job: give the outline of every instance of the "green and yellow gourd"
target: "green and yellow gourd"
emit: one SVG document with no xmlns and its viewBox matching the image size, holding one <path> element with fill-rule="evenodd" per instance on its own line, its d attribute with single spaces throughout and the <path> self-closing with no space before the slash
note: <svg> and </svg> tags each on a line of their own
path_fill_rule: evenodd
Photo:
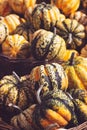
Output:
<svg viewBox="0 0 87 130">
<path fill-rule="evenodd" d="M 41 104 L 37 104 L 33 113 L 33 118 L 34 126 L 36 126 L 36 129 L 40 130 L 44 130 L 45 129 L 51 125 L 56 123 L 59 128 L 61 127 L 65 127 L 69 125 L 67 124 L 71 124 L 73 126 L 77 124 L 77 120 L 74 112 L 74 105 L 72 101 L 62 90 L 57 90 L 59 91 L 51 91 L 46 95 L 42 97 L 41 98 L 41 102 L 38 102 Z"/>
<path fill-rule="evenodd" d="M 80 50 L 84 44 L 85 36 L 85 30 L 84 26 L 77 21 L 78 20 L 72 19 L 67 18 L 67 20 L 66 18 L 63 22 L 59 22 L 59 20 L 56 25 L 56 33 L 62 37 L 62 39 L 63 37 L 66 43 L 67 48 L 70 49 L 75 49 L 79 51 L 80 51 Z"/>
<path fill-rule="evenodd" d="M 59 9 L 57 7 L 50 4 L 47 4 L 43 2 L 40 4 L 35 5 L 33 9 L 29 8 L 27 9 L 25 13 L 25 17 L 27 20 L 27 21 L 31 22 L 31 23 L 33 26 L 35 30 L 42 29 L 51 30 L 55 25 L 57 21 L 61 21 L 66 18 L 64 17 L 66 16 L 62 15 L 63 17 L 63 19 L 61 19 L 61 17 Z"/>
<path fill-rule="evenodd" d="M 34 58 L 38 60 L 44 60 L 48 59 L 48 61 L 53 60 L 63 60 L 64 55 L 65 57 L 66 49 L 66 45 L 64 40 L 62 40 L 64 39 L 54 33 L 52 33 L 52 32 L 41 29 L 37 31 L 33 34 L 33 38 L 31 44 L 31 51 Z"/>
<path fill-rule="evenodd" d="M 70 90 L 72 88 L 79 88 L 85 90 L 87 90 L 87 58 L 84 58 L 80 56 L 78 56 L 74 58 L 74 52 L 71 56 L 70 60 L 69 60 L 63 64 L 64 69 L 68 77 L 69 85 Z"/>
<path fill-rule="evenodd" d="M 2 107 L 2 111 L 1 109 L 2 113 L 4 111 L 6 112 L 2 115 L 7 114 L 4 116 L 7 116 L 7 118 L 12 115 L 15 115 L 16 114 L 16 110 L 11 107 L 10 108 L 10 104 L 16 105 L 20 107 L 20 109 L 24 110 L 26 108 L 33 103 L 33 101 L 32 103 L 33 99 L 30 93 L 28 92 L 30 91 L 28 87 L 28 85 L 26 81 L 27 80 L 22 80 L 21 77 L 19 77 L 14 71 L 12 75 L 7 75 L 3 77 L 0 81 L 0 103 Z"/>
<path fill-rule="evenodd" d="M 41 95 L 43 95 L 47 93 L 51 90 L 63 89 L 61 90 L 65 91 L 66 91 L 66 90 L 68 86 L 68 79 L 64 70 L 63 71 L 63 67 L 57 63 L 53 63 L 49 64 L 50 63 L 45 63 L 43 66 L 42 64 L 35 67 L 34 67 L 30 73 L 31 74 L 27 77 L 29 78 L 28 80 L 30 81 L 29 85 L 30 83 L 30 88 L 32 92 L 33 95 L 36 96 L 36 93 L 38 89 L 42 86 L 43 87 L 41 93 Z"/>
<path fill-rule="evenodd" d="M 87 121 L 87 91 L 86 90 L 78 89 L 73 89 L 69 91 L 71 92 L 70 93 L 73 98 L 73 100 L 75 107 L 75 112 L 77 116 L 79 123 L 80 124 L 86 121 Z"/>
</svg>

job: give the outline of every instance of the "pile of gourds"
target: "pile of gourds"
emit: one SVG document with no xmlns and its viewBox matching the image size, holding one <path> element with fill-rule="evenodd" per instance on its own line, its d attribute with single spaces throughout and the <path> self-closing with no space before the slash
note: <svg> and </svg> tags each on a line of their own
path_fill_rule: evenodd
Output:
<svg viewBox="0 0 87 130">
<path fill-rule="evenodd" d="M 23 59 L 24 61 L 27 59 L 31 61 L 31 71 L 25 75 L 18 76 L 13 70 L 12 74 L 3 76 L 0 80 L 0 116 L 3 120 L 9 124 L 14 126 L 17 130 L 56 130 L 60 128 L 65 128 L 67 129 L 79 125 L 87 120 L 87 47 L 86 43 L 87 37 L 87 0 L 51 0 L 47 1 L 43 0 L 10 0 L 2 0 L 0 3 L 0 54 L 10 59 Z"/>
</svg>

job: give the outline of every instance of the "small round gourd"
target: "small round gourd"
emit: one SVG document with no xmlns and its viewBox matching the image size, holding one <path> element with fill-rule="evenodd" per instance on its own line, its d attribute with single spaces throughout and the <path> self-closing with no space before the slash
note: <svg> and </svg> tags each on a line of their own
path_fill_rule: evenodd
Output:
<svg viewBox="0 0 87 130">
<path fill-rule="evenodd" d="M 66 43 L 67 48 L 70 49 L 75 49 L 79 51 L 80 51 L 81 47 L 84 45 L 85 35 L 85 30 L 84 26 L 77 21 L 78 20 L 72 19 L 67 18 L 67 20 L 66 18 L 63 22 L 59 22 L 59 20 L 56 25 L 56 33 L 62 37 L 63 37 Z"/>
<path fill-rule="evenodd" d="M 80 0 L 51 0 L 51 3 L 57 6 L 66 16 L 69 15 L 74 12 L 79 8 L 80 4 Z"/>
<path fill-rule="evenodd" d="M 13 34 L 15 35 L 8 35 L 5 41 L 3 42 L 2 47 L 2 54 L 8 57 L 9 58 L 14 58 L 12 59 L 19 58 L 23 58 L 21 59 L 26 58 L 28 58 L 30 54 L 30 43 L 27 41 L 26 40 L 24 37 L 18 34 Z"/>
<path fill-rule="evenodd" d="M 0 81 L 0 102 L 2 107 L 2 111 L 5 111 L 8 115 L 8 113 L 11 114 L 7 116 L 15 115 L 16 113 L 16 112 L 15 108 L 10 107 L 10 104 L 17 105 L 19 107 L 21 107 L 19 108 L 23 110 L 26 109 L 29 105 L 33 104 L 32 100 L 33 101 L 31 94 L 29 93 L 29 89 L 27 84 L 26 81 L 27 80 L 22 80 L 21 77 L 19 77 L 14 71 L 12 75 L 7 75 L 3 77 Z"/>
<path fill-rule="evenodd" d="M 50 63 L 52 64 L 47 63 L 46 64 L 37 66 L 33 68 L 31 72 L 30 73 L 29 78 L 30 84 L 30 88 L 32 91 L 33 95 L 37 96 L 36 95 L 36 91 L 42 86 L 42 90 L 41 93 L 43 95 L 47 93 L 51 90 L 54 90 L 61 89 L 65 91 L 67 90 L 68 84 L 68 79 L 65 72 L 64 71 L 63 67 L 57 63 Z"/>
<path fill-rule="evenodd" d="M 41 103 L 36 105 L 35 109 L 33 113 L 33 118 L 34 126 L 36 126 L 36 129 L 41 130 L 42 130 L 46 129 L 49 125 L 54 124 L 56 123 L 59 128 L 62 127 L 63 127 L 67 126 L 70 122 L 72 119 L 72 126 L 74 126 L 77 121 L 76 122 L 76 117 L 74 111 L 74 105 L 70 98 L 61 90 L 57 90 L 59 91 L 50 91 L 48 94 L 41 98 Z"/>
<path fill-rule="evenodd" d="M 48 59 L 49 61 L 52 60 L 62 60 L 66 52 L 66 46 L 65 42 L 62 37 L 59 36 L 54 33 L 52 33 L 52 32 L 41 29 L 37 31 L 33 34 L 33 38 L 31 44 L 31 51 L 34 58 L 38 60 L 43 60 Z"/>
<path fill-rule="evenodd" d="M 87 75 L 86 77 L 87 73 L 87 58 L 84 58 L 80 56 L 78 56 L 74 58 L 74 52 L 71 56 L 70 60 L 69 60 L 65 63 L 64 64 L 64 69 L 68 77 L 68 81 L 69 85 L 68 85 L 70 89 L 73 88 L 77 88 L 85 90 L 87 90 Z"/>
<path fill-rule="evenodd" d="M 8 31 L 6 25 L 4 23 L 0 22 L 0 44 L 2 44 L 6 38 L 8 34 Z"/>
<path fill-rule="evenodd" d="M 4 23 L 2 24 L 5 24 L 8 30 L 9 34 L 12 34 L 18 25 L 19 25 L 24 22 L 25 22 L 25 19 L 20 17 L 19 15 L 15 14 L 10 14 L 4 17 L 0 17 L 2 19 L 0 21 Z"/>
<path fill-rule="evenodd" d="M 85 57 L 83 58 L 87 58 L 87 45 L 85 45 L 81 50 L 80 56 Z"/>
<path fill-rule="evenodd" d="M 33 26 L 35 30 L 41 29 L 52 30 L 53 27 L 55 26 L 56 22 L 62 20 L 60 17 L 60 12 L 58 8 L 57 7 L 50 4 L 47 4 L 43 2 L 40 4 L 38 4 L 33 7 L 35 8 L 30 9 L 32 8 L 28 8 L 25 13 L 25 17 L 27 20 L 27 21 L 31 22 L 31 23 Z"/>
</svg>

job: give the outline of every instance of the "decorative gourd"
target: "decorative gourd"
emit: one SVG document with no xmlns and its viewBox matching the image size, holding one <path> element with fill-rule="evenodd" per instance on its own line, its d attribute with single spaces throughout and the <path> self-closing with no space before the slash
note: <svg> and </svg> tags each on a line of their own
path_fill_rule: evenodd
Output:
<svg viewBox="0 0 87 130">
<path fill-rule="evenodd" d="M 28 58 L 30 55 L 30 43 L 27 41 L 26 40 L 23 36 L 16 34 L 12 35 L 8 35 L 5 41 L 3 42 L 2 47 L 2 54 L 3 54 L 9 58 L 15 58 L 13 59 L 18 58 L 23 58 L 21 59 L 26 58 Z"/>
<path fill-rule="evenodd" d="M 86 45 L 81 49 L 81 53 L 80 56 L 87 58 L 87 45 Z"/>
<path fill-rule="evenodd" d="M 51 3 L 57 6 L 65 15 L 69 15 L 74 12 L 79 8 L 80 4 L 80 0 L 51 0 Z"/>
<path fill-rule="evenodd" d="M 74 58 L 74 52 L 71 56 L 70 60 L 69 60 L 65 63 L 63 65 L 65 71 L 68 77 L 69 88 L 79 88 L 85 90 L 87 90 L 87 75 L 86 77 L 87 73 L 87 58 L 84 58 L 80 56 L 78 56 Z"/>
<path fill-rule="evenodd" d="M 36 126 L 36 129 L 41 130 L 42 130 L 46 129 L 49 125 L 54 124 L 56 123 L 59 128 L 62 127 L 64 127 L 68 125 L 69 122 L 72 126 L 73 126 L 77 124 L 76 115 L 75 117 L 74 109 L 74 105 L 72 101 L 62 90 L 57 90 L 59 91 L 51 91 L 46 95 L 41 98 L 41 103 L 36 106 L 34 111 L 33 114 L 33 118 L 34 126 Z"/>
<path fill-rule="evenodd" d="M 4 25 L 1 21 L 0 24 L 0 44 L 2 44 L 2 41 L 3 43 L 6 38 L 8 34 L 7 27 L 5 25 L 5 23 Z"/>
<path fill-rule="evenodd" d="M 85 27 L 86 33 L 87 31 L 87 16 L 84 12 L 80 11 L 78 11 L 70 15 L 71 20 L 72 19 L 75 19 L 80 23 L 84 25 Z"/>
<path fill-rule="evenodd" d="M 31 23 L 33 26 L 35 30 L 42 29 L 50 30 L 55 26 L 56 22 L 62 20 L 60 16 L 60 12 L 58 8 L 57 7 L 50 4 L 47 4 L 43 2 L 41 4 L 37 4 L 37 5 L 33 7 L 35 8 L 30 9 L 32 8 L 28 8 L 25 13 L 25 17 L 27 20 L 27 21 L 31 22 Z"/>
<path fill-rule="evenodd" d="M 10 0 L 0 0 L 0 16 L 5 16 L 11 13 L 12 11 L 11 7 L 9 6 L 9 2 L 8 1 Z"/>
<path fill-rule="evenodd" d="M 67 48 L 75 49 L 78 50 L 83 46 L 84 42 L 83 42 L 85 38 L 85 30 L 84 26 L 77 21 L 78 20 L 72 19 L 66 18 L 68 19 L 66 19 L 62 22 L 57 22 L 56 27 L 56 33 L 65 39 L 66 44 Z"/>
<path fill-rule="evenodd" d="M 83 8 L 86 9 L 87 9 L 87 0 L 81 0 Z"/>
<path fill-rule="evenodd" d="M 35 5 L 36 1 L 37 0 L 12 0 L 10 1 L 9 2 L 9 3 L 12 8 L 15 12 L 20 14 L 24 14 L 25 10 L 29 7 L 33 7 Z"/>
<path fill-rule="evenodd" d="M 85 90 L 77 89 L 74 89 L 70 90 L 70 93 L 73 98 L 74 106 L 75 104 L 75 109 L 78 120 L 80 124 L 86 121 L 87 121 L 87 91 Z"/>
<path fill-rule="evenodd" d="M 2 110 L 0 111 L 5 111 L 6 109 L 6 112 L 10 112 L 10 115 L 5 115 L 8 116 L 15 115 L 16 111 L 15 108 L 13 108 L 10 106 L 11 104 L 19 106 L 22 110 L 26 109 L 29 105 L 33 104 L 33 100 L 31 94 L 29 93 L 29 89 L 27 84 L 26 81 L 23 80 L 22 82 L 21 76 L 20 78 L 14 71 L 12 75 L 7 75 L 3 77 L 0 81 L 0 105 L 2 106 Z"/>
<path fill-rule="evenodd" d="M 57 63 L 50 63 L 52 64 L 47 63 L 46 64 L 37 66 L 33 68 L 31 72 L 30 73 L 29 77 L 28 77 L 29 79 L 27 80 L 30 80 L 30 88 L 34 96 L 36 96 L 36 92 L 41 86 L 43 87 L 41 93 L 41 95 L 43 95 L 47 93 L 51 90 L 54 90 L 61 89 L 65 91 L 66 91 L 66 90 L 68 86 L 68 79 L 65 72 L 64 71 L 62 66 Z"/>
<path fill-rule="evenodd" d="M 33 35 L 34 30 L 33 29 L 31 26 L 32 25 L 30 25 L 26 22 L 24 23 L 23 23 L 18 26 L 17 27 L 15 31 L 14 30 L 14 34 L 18 34 L 23 36 L 27 41 L 31 42 Z"/>
<path fill-rule="evenodd" d="M 32 118 L 33 112 L 35 108 L 36 105 L 35 104 L 31 106 L 23 111 L 20 111 L 22 112 L 18 115 L 14 116 L 11 120 L 11 125 L 15 127 L 16 129 L 20 130 L 24 129 L 25 130 L 34 130 L 33 126 L 33 122 Z"/>
<path fill-rule="evenodd" d="M 79 54 L 76 50 L 72 49 L 70 50 L 71 49 L 67 49 L 65 55 L 63 59 L 65 61 L 69 60 L 73 52 L 74 52 L 74 57 L 78 56 Z"/>
<path fill-rule="evenodd" d="M 52 32 L 41 29 L 37 31 L 33 34 L 33 38 L 31 44 L 31 51 L 34 58 L 38 60 L 46 60 L 44 59 L 53 60 L 62 60 L 66 52 L 66 46 L 65 42 L 62 37 L 59 36 L 54 33 L 52 33 Z"/>
<path fill-rule="evenodd" d="M 19 16 L 15 14 L 10 14 L 4 17 L 0 17 L 1 18 L 0 21 L 1 21 L 7 26 L 9 34 L 11 34 L 13 31 L 14 33 L 14 31 L 18 25 L 19 25 L 24 22 L 25 22 L 25 19 L 20 17 L 21 16 Z"/>
</svg>

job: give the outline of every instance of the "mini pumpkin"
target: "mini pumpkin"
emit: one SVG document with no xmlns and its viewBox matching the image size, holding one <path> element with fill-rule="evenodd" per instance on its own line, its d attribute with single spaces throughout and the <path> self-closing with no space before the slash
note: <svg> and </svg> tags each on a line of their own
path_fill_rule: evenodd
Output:
<svg viewBox="0 0 87 130">
<path fill-rule="evenodd" d="M 5 16 L 11 13 L 12 11 L 11 7 L 9 5 L 9 0 L 0 0 L 0 16 Z"/>
<path fill-rule="evenodd" d="M 81 0 L 83 8 L 86 9 L 87 9 L 87 0 Z"/>
<path fill-rule="evenodd" d="M 74 12 L 79 8 L 80 4 L 80 0 L 51 0 L 51 3 L 57 6 L 65 15 L 69 15 Z"/>
<path fill-rule="evenodd" d="M 85 30 L 87 34 L 87 16 L 84 12 L 80 11 L 76 11 L 76 12 L 70 15 L 70 16 L 71 19 L 75 19 L 80 23 L 85 26 Z"/>
<path fill-rule="evenodd" d="M 15 115 L 16 111 L 15 108 L 10 107 L 10 104 L 16 105 L 20 107 L 20 109 L 24 110 L 25 109 L 30 105 L 34 103 L 32 102 L 33 100 L 31 94 L 29 93 L 29 89 L 27 84 L 26 81 L 22 80 L 21 77 L 19 77 L 14 71 L 12 75 L 7 75 L 3 77 L 0 81 L 0 103 L 2 107 L 2 110 L 0 111 L 5 111 L 6 113 L 5 112 L 6 116 L 8 116 Z M 10 112 L 10 115 L 7 114 Z"/>
<path fill-rule="evenodd" d="M 16 129 L 21 130 L 21 129 L 28 130 L 34 130 L 33 126 L 34 128 L 33 123 L 33 119 L 32 118 L 33 112 L 34 110 L 36 105 L 35 104 L 29 107 L 23 111 L 20 111 L 22 112 L 18 115 L 14 116 L 11 120 L 11 125 L 15 127 Z M 19 107 L 19 109 L 20 109 L 20 108 Z"/>
<path fill-rule="evenodd" d="M 48 59 L 49 61 L 52 60 L 62 60 L 66 52 L 66 46 L 65 42 L 62 37 L 59 36 L 54 33 L 52 33 L 52 32 L 41 29 L 37 31 L 33 34 L 33 38 L 31 44 L 31 51 L 34 58 L 38 60 L 43 60 Z"/>
<path fill-rule="evenodd" d="M 29 0 L 13 0 L 9 1 L 9 3 L 11 7 L 15 12 L 20 14 L 24 14 L 25 10 L 29 7 L 33 7 L 35 5 L 36 1 L 37 0 L 31 0 L 33 1 Z"/>
<path fill-rule="evenodd" d="M 56 33 L 62 37 L 63 37 L 66 43 L 67 48 L 69 49 L 72 48 L 70 49 L 75 49 L 79 51 L 82 46 L 83 46 L 84 42 L 83 42 L 85 39 L 85 30 L 84 26 L 77 21 L 78 20 L 72 19 L 67 18 L 67 20 L 66 18 L 63 22 L 59 22 L 59 20 L 56 25 Z"/>
<path fill-rule="evenodd" d="M 33 95 L 36 96 L 36 93 L 38 89 L 42 86 L 43 87 L 41 93 L 41 95 L 43 95 L 47 93 L 51 90 L 63 89 L 61 90 L 66 91 L 68 86 L 68 79 L 64 70 L 62 66 L 57 63 L 53 63 L 49 64 L 50 63 L 45 63 L 43 66 L 42 64 L 35 67 L 34 67 L 30 73 L 28 78 L 26 79 L 29 80 L 30 84 L 29 82 L 30 85 L 29 85 Z"/>
<path fill-rule="evenodd" d="M 46 95 L 41 98 L 41 103 L 36 105 L 35 109 L 33 113 L 33 122 L 35 127 L 36 125 L 36 129 L 41 130 L 42 130 L 46 129 L 49 125 L 54 124 L 56 123 L 59 128 L 62 127 L 64 127 L 68 125 L 69 123 L 73 126 L 77 124 L 77 120 L 74 112 L 74 105 L 72 101 L 62 90 L 57 90 L 59 91 L 51 91 Z M 72 125 L 71 123 L 72 121 Z"/>
<path fill-rule="evenodd" d="M 26 21 L 25 20 L 25 19 L 20 17 L 19 15 L 15 14 L 10 14 L 4 17 L 0 17 L 1 18 L 0 21 L 4 23 L 2 24 L 5 24 L 8 29 L 9 34 L 13 34 L 11 33 L 14 32 L 14 31 L 18 25 Z"/>
<path fill-rule="evenodd" d="M 69 59 L 66 63 L 62 64 L 64 65 L 64 69 L 68 77 L 69 88 L 71 89 L 72 88 L 79 88 L 85 90 L 87 90 L 87 75 L 86 77 L 87 73 L 87 58 L 84 58 L 80 56 L 78 56 L 74 58 L 74 52 L 71 56 L 70 61 Z"/>
<path fill-rule="evenodd" d="M 1 22 L 0 23 L 0 44 L 2 44 L 6 38 L 8 34 L 7 28 L 6 25 Z"/>
<path fill-rule="evenodd" d="M 12 35 L 7 36 L 6 40 L 3 42 L 2 47 L 2 54 L 3 54 L 9 58 L 14 58 L 12 59 L 19 58 L 23 58 L 21 59 L 26 58 L 28 58 L 30 55 L 30 43 L 27 41 L 26 40 L 23 36 L 16 34 Z"/>
<path fill-rule="evenodd" d="M 33 7 L 35 8 L 30 9 L 32 8 L 28 8 L 25 13 L 25 17 L 27 20 L 27 21 L 31 22 L 31 23 L 33 26 L 35 30 L 41 29 L 52 30 L 52 29 L 55 25 L 57 21 L 62 20 L 60 16 L 60 12 L 58 8 L 57 7 L 50 4 L 47 4 L 43 2 L 40 4 L 38 4 Z"/>
</svg>

